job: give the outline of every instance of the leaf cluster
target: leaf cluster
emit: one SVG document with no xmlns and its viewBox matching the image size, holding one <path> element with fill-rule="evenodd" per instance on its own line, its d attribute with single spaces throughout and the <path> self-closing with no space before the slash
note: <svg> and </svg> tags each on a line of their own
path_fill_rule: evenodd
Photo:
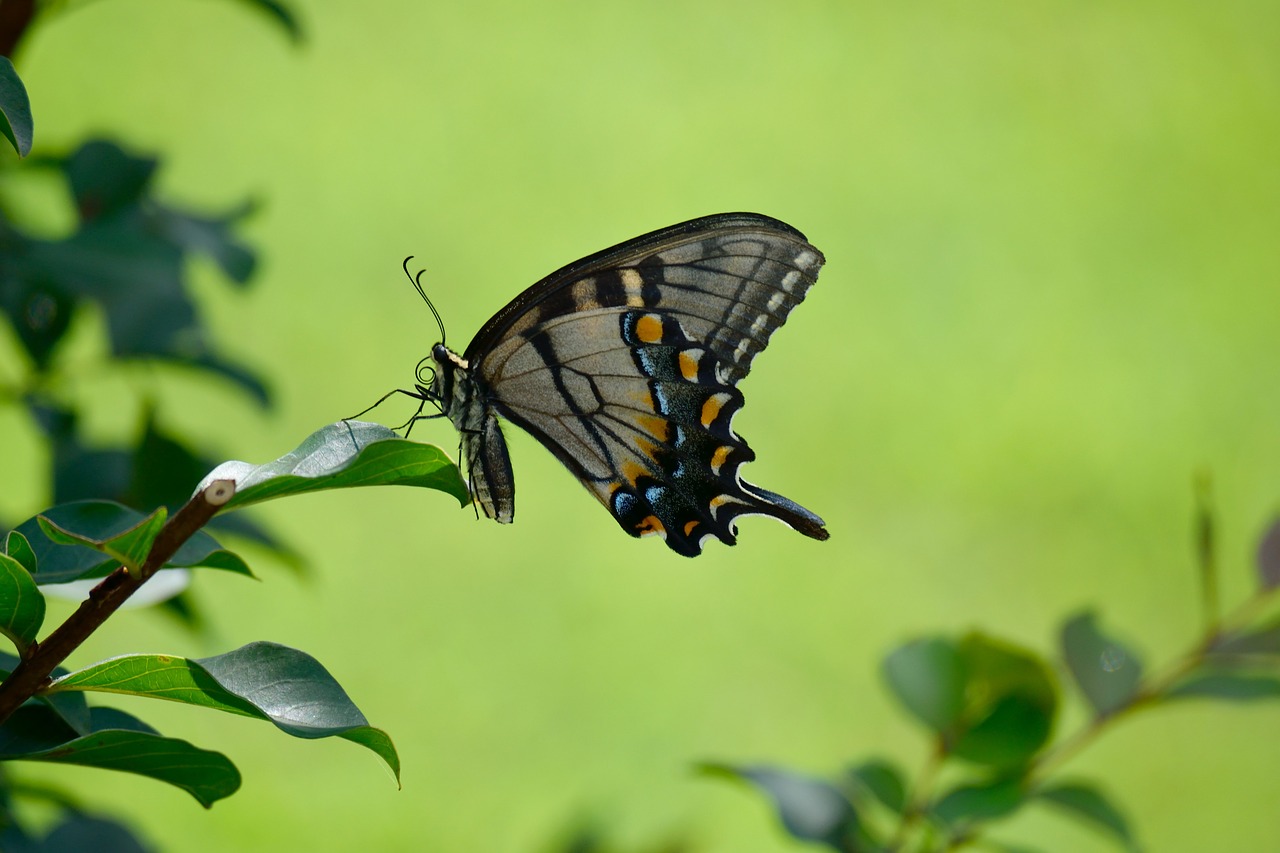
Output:
<svg viewBox="0 0 1280 853">
<path fill-rule="evenodd" d="M 200 529 L 214 512 L 317 490 L 376 485 L 406 485 L 446 491 L 465 505 L 469 497 L 459 471 L 439 448 L 407 441 L 378 424 L 342 421 L 319 431 L 292 452 L 266 465 L 226 462 L 207 477 L 190 502 L 172 516 L 162 507 L 147 515 L 110 501 L 82 501 L 51 508 L 11 530 L 0 558 L 0 630 L 12 643 L 18 655 L 0 654 L 0 761 L 34 761 L 89 766 L 145 776 L 181 788 L 206 807 L 236 791 L 240 784 L 239 772 L 227 756 L 162 734 L 139 718 L 114 708 L 87 704 L 86 693 L 122 694 L 169 701 L 268 721 L 288 735 L 303 738 L 342 737 L 373 751 L 399 776 L 399 759 L 389 735 L 371 725 L 326 668 L 306 653 L 271 642 L 256 642 L 204 660 L 161 654 L 126 654 L 71 672 L 57 665 L 125 599 L 116 591 L 136 589 L 158 573 L 178 569 L 215 569 L 252 577 L 246 562 Z M 39 584 L 101 579 L 91 596 L 65 623 L 42 637 L 47 606 Z M 0 847 L 31 841 L 11 811 L 0 811 Z M 193 521 L 192 507 L 207 507 Z"/>
<path fill-rule="evenodd" d="M 1120 719 L 1147 708 L 1194 699 L 1242 702 L 1280 698 L 1280 615 L 1273 606 L 1280 583 L 1280 524 L 1279 520 L 1266 531 L 1258 549 L 1255 594 L 1225 618 L 1208 621 L 1201 639 L 1161 671 L 1149 673 L 1140 653 L 1100 627 L 1095 612 L 1084 611 L 1064 620 L 1059 633 L 1058 664 L 1030 650 L 975 632 L 958 637 L 935 636 L 913 640 L 893 650 L 882 662 L 883 679 L 900 706 L 929 736 L 929 760 L 913 779 L 893 760 L 875 756 L 852 765 L 839 779 L 817 778 L 788 768 L 712 763 L 701 765 L 705 773 L 744 781 L 766 796 L 790 836 L 844 853 L 953 850 L 980 843 L 987 849 L 1024 852 L 1030 848 L 1003 844 L 987 836 L 992 826 L 1030 807 L 1050 808 L 1099 830 L 1124 849 L 1140 849 L 1136 832 L 1104 786 L 1093 780 L 1059 776 L 1058 767 Z M 1055 740 L 1053 734 L 1064 696 L 1055 673 L 1066 671 L 1087 711 L 1087 723 L 1077 732 Z M 1216 600 L 1216 573 L 1212 547 L 1199 549 L 1205 596 Z M 1201 534 L 1213 528 L 1212 517 L 1204 506 L 1198 521 Z"/>
</svg>

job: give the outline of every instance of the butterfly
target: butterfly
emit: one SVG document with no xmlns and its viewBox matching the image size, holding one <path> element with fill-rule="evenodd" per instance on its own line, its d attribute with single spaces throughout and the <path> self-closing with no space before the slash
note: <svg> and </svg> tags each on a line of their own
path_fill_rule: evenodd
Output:
<svg viewBox="0 0 1280 853">
<path fill-rule="evenodd" d="M 520 426 L 550 450 L 633 537 L 660 535 L 673 551 L 696 557 L 709 538 L 735 545 L 739 515 L 770 515 L 815 540 L 829 538 L 822 519 L 795 502 L 742 480 L 739 470 L 756 456 L 732 426 L 744 398 L 737 386 L 773 334 L 814 283 L 825 258 L 799 231 L 776 219 L 753 213 L 726 213 L 699 218 L 642 235 L 569 264 L 525 290 L 487 322 L 460 356 L 444 344 L 445 333 L 419 366 L 417 390 L 402 392 L 422 401 L 415 419 L 445 416 L 457 427 L 473 500 L 487 517 L 508 524 L 514 518 L 514 478 L 500 417 Z M 439 410 L 437 415 L 420 414 L 428 402 Z M 413 282 L 425 300 L 418 274 Z"/>
</svg>

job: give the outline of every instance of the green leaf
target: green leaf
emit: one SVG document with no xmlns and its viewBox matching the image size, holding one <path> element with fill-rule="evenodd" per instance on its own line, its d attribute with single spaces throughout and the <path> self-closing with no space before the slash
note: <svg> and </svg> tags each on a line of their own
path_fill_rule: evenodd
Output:
<svg viewBox="0 0 1280 853">
<path fill-rule="evenodd" d="M 963 637 L 957 645 L 963 669 L 967 674 L 965 689 L 966 703 L 962 720 L 955 729 L 950 745 L 952 755 L 1004 771 L 1027 762 L 1049 739 L 1058 704 L 1057 689 L 1049 666 L 1033 652 L 974 633 Z"/>
<path fill-rule="evenodd" d="M 399 778 L 399 758 L 388 735 L 372 727 L 345 692 L 319 662 L 303 652 L 273 643 L 257 642 L 216 657 L 197 660 L 161 655 L 127 655 L 107 660 L 55 680 L 45 693 L 91 690 L 163 699 L 268 720 L 289 735 L 305 738 L 340 736 L 369 748 L 386 761 Z"/>
<path fill-rule="evenodd" d="M 162 506 L 136 524 L 122 531 L 103 537 L 78 532 L 60 525 L 43 516 L 38 516 L 37 520 L 42 530 L 49 539 L 57 544 L 73 546 L 78 545 L 87 547 L 104 554 L 126 566 L 135 573 L 140 569 L 150 551 L 156 537 L 166 521 L 167 511 Z"/>
<path fill-rule="evenodd" d="M 1280 519 L 1276 519 L 1271 525 L 1260 541 L 1257 551 L 1257 568 L 1260 585 L 1264 590 L 1268 590 L 1280 587 Z"/>
<path fill-rule="evenodd" d="M 1280 677 L 1269 674 L 1251 674 L 1209 671 L 1193 674 L 1164 693 L 1162 697 L 1171 699 L 1194 698 L 1206 698 L 1233 701 L 1248 701 L 1280 698 Z"/>
<path fill-rule="evenodd" d="M 1136 841 L 1125 817 L 1101 792 L 1091 785 L 1080 783 L 1065 783 L 1042 789 L 1034 794 L 1034 798 L 1051 804 L 1072 814 L 1105 831 L 1130 849 L 1137 849 Z"/>
<path fill-rule="evenodd" d="M 31 150 L 33 138 L 33 123 L 29 97 L 21 80 L 8 57 L 0 56 L 0 131 L 21 157 L 25 157 Z"/>
<path fill-rule="evenodd" d="M 943 822 L 953 827 L 962 827 L 1007 816 L 1015 811 L 1024 803 L 1025 795 L 1019 779 L 1001 779 L 983 783 L 958 786 L 939 799 L 931 808 L 932 814 Z"/>
<path fill-rule="evenodd" d="M 953 641 L 941 638 L 927 638 L 910 642 L 894 650 L 883 662 L 883 674 L 891 690 L 908 710 L 928 727 L 939 734 L 948 732 L 959 720 L 964 710 L 966 673 L 960 656 Z"/>
<path fill-rule="evenodd" d="M 6 553 L 13 558 L 30 574 L 34 575 L 37 571 L 38 563 L 35 553 L 26 537 L 14 529 L 8 533 L 6 544 Z"/>
<path fill-rule="evenodd" d="M 234 237 L 233 227 L 253 211 L 255 204 L 246 202 L 225 215 L 211 217 L 192 214 L 162 207 L 157 211 L 158 225 L 171 241 L 188 251 L 206 254 L 219 266 L 227 277 L 237 284 L 245 284 L 251 277 L 257 264 L 253 252 Z"/>
<path fill-rule="evenodd" d="M 357 421 L 341 421 L 314 432 L 297 449 L 274 461 L 257 467 L 245 462 L 225 462 L 205 477 L 197 491 L 217 479 L 230 479 L 236 482 L 236 493 L 226 506 L 227 510 L 271 499 L 325 489 L 380 485 L 405 485 L 435 489 L 454 495 L 464 507 L 470 503 L 470 497 L 460 472 L 441 448 L 404 440 L 383 425 Z"/>
<path fill-rule="evenodd" d="M 36 639 L 45 614 L 45 600 L 28 571 L 17 559 L 8 555 L 0 555 L 0 632 L 12 640 L 20 653 L 25 655 L 29 647 Z"/>
<path fill-rule="evenodd" d="M 881 760 L 871 760 L 858 765 L 849 770 L 850 777 L 859 788 L 869 793 L 878 801 L 897 814 L 901 814 L 905 811 L 907 804 L 906 784 L 901 770 L 887 761 Z"/>
<path fill-rule="evenodd" d="M 114 143 L 101 139 L 87 141 L 68 157 L 64 165 L 64 171 L 82 220 L 92 220 L 111 215 L 137 203 L 147 191 L 158 164 L 156 158 L 135 156 L 127 153 Z"/>
<path fill-rule="evenodd" d="M 786 770 L 763 766 L 741 767 L 710 763 L 699 766 L 704 774 L 744 780 L 761 790 L 771 801 L 786 831 L 794 838 L 824 844 L 838 851 L 848 851 L 862 848 L 851 846 L 859 828 L 859 821 L 852 805 L 841 791 L 828 782 Z"/>
<path fill-rule="evenodd" d="M 1260 628 L 1244 632 L 1221 635 L 1215 639 L 1209 650 L 1210 656 L 1214 658 L 1223 657 L 1238 657 L 1242 658 L 1259 657 L 1263 658 L 1280 657 L 1280 619 L 1275 619 Z"/>
<path fill-rule="evenodd" d="M 89 547 L 57 544 L 44 535 L 37 516 L 16 527 L 30 542 L 40 569 L 34 576 L 38 585 L 64 583 L 80 579 L 106 576 L 119 562 Z M 138 525 L 147 518 L 142 513 L 111 501 L 78 501 L 52 507 L 40 515 L 59 528 L 86 539 L 99 540 L 110 539 Z M 214 538 L 200 530 L 184 543 L 165 566 L 176 568 L 214 568 L 227 570 L 253 577 L 243 560 L 222 548 Z"/>
<path fill-rule="evenodd" d="M 32 847 L 33 853 L 37 850 L 41 853 L 79 853 L 90 850 L 94 853 L 147 853 L 151 848 L 138 839 L 127 826 L 112 819 L 75 812 L 68 812 L 50 831 L 38 848 Z"/>
<path fill-rule="evenodd" d="M 1061 637 L 1063 653 L 1068 667 L 1084 695 L 1099 716 L 1105 716 L 1125 706 L 1136 693 L 1142 679 L 1142 664 L 1138 657 L 1125 647 L 1099 630 L 1095 623 L 1095 613 L 1085 612 L 1069 620 L 1063 627 Z"/>
<path fill-rule="evenodd" d="M 200 749 L 185 741 L 162 737 L 136 718 L 113 709 L 92 708 L 92 732 L 81 736 L 68 727 L 47 708 L 39 705 L 27 705 L 18 709 L 0 729 L 0 759 L 38 761 L 96 767 L 138 774 L 168 783 L 186 791 L 206 807 L 234 792 L 240 786 L 240 776 L 233 764 L 222 754 Z"/>
</svg>

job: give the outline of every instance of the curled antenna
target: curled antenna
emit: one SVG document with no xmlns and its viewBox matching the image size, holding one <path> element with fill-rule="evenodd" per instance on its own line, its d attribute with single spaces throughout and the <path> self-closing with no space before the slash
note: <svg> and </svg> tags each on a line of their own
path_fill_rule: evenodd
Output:
<svg viewBox="0 0 1280 853">
<path fill-rule="evenodd" d="M 425 292 L 420 280 L 425 272 L 425 268 L 420 270 L 415 274 L 409 273 L 408 264 L 415 256 L 407 256 L 402 265 L 406 275 L 428 307 L 436 320 L 441 333 L 441 344 L 445 343 L 446 334 L 441 317 L 437 310 Z"/>
</svg>

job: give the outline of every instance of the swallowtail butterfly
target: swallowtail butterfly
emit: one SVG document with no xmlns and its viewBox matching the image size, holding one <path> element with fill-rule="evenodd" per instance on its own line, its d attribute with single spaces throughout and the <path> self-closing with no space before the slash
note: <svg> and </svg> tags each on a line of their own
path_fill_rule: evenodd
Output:
<svg viewBox="0 0 1280 853">
<path fill-rule="evenodd" d="M 709 537 L 734 545 L 739 515 L 770 515 L 815 540 L 829 538 L 822 519 L 797 503 L 741 480 L 740 468 L 756 456 L 732 426 L 744 398 L 737 386 L 772 335 L 815 282 L 825 257 L 799 231 L 777 220 L 750 212 L 706 216 L 646 234 L 567 265 L 525 290 L 487 322 L 461 356 L 440 341 L 420 367 L 420 384 L 407 394 L 435 406 L 458 428 L 473 499 L 487 517 L 509 524 L 514 516 L 514 475 L 498 417 L 519 425 L 549 449 L 632 536 L 659 535 L 676 553 L 695 557 Z"/>
</svg>

